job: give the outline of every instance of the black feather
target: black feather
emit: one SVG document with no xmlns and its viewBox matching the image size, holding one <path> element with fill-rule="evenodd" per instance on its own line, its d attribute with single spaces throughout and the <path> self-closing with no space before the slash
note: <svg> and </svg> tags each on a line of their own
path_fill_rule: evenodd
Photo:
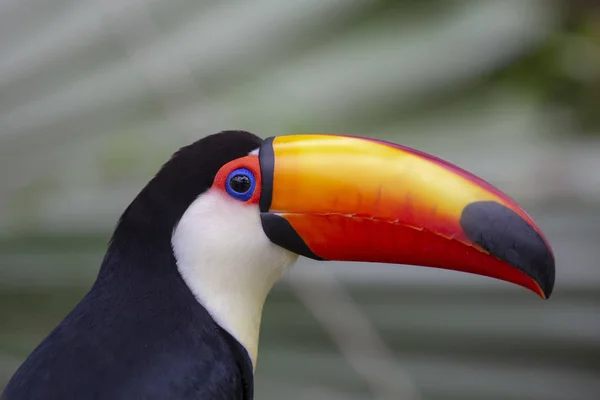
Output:
<svg viewBox="0 0 600 400">
<path fill-rule="evenodd" d="M 195 298 L 179 274 L 171 247 L 171 234 L 182 215 L 195 198 L 208 189 L 220 167 L 232 160 L 246 155 L 261 144 L 261 138 L 243 131 L 227 131 L 204 138 L 178 151 L 139 194 L 123 214 L 113 235 L 96 281 L 90 291 L 68 315 L 31 354 L 14 375 L 6 387 L 2 398 L 9 400 L 44 399 L 50 400 L 85 399 L 113 400 L 128 399 L 253 399 L 253 372 L 248 353 L 237 341 L 216 323 L 205 309 Z"/>
</svg>

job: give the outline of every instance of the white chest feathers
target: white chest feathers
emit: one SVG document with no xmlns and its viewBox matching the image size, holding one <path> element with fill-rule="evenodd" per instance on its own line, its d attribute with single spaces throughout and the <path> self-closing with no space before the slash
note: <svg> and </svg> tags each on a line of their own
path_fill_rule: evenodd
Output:
<svg viewBox="0 0 600 400">
<path fill-rule="evenodd" d="M 246 348 L 252 360 L 255 369 L 256 365 L 260 326 L 264 302 L 273 285 L 280 279 L 285 269 L 297 259 L 297 255 L 274 244 L 267 238 L 262 229 L 259 210 L 257 205 L 244 204 L 215 189 L 211 189 L 197 198 L 184 213 L 172 236 L 172 245 L 180 274 L 197 299 L 207 310 L 219 325 L 226 330 Z"/>
</svg>

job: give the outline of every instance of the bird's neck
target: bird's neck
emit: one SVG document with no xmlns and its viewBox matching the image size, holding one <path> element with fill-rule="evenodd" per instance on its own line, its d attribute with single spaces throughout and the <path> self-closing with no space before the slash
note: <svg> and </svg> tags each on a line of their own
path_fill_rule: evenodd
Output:
<svg viewBox="0 0 600 400">
<path fill-rule="evenodd" d="M 280 276 L 266 276 L 258 277 L 238 271 L 235 266 L 180 263 L 179 270 L 184 280 L 196 298 L 208 311 L 216 322 L 244 346 L 252 360 L 253 368 L 256 368 L 260 328 L 264 303 L 269 291 Z M 219 268 L 232 271 L 228 278 L 214 274 L 214 270 Z"/>
<path fill-rule="evenodd" d="M 172 277 L 173 272 L 191 296 L 206 309 L 216 323 L 238 341 L 248 351 L 254 369 L 256 367 L 260 327 L 264 303 L 271 288 L 281 277 L 286 267 L 292 264 L 299 256 L 274 244 L 264 235 L 258 210 L 226 197 L 218 191 L 209 191 L 196 199 L 185 211 L 182 216 L 169 212 L 167 207 L 158 207 L 156 202 L 133 205 L 126 211 L 115 232 L 111 246 L 114 254 L 128 258 L 129 267 L 145 275 Z M 123 272 L 111 267 L 110 263 L 102 267 L 101 275 L 119 274 Z"/>
<path fill-rule="evenodd" d="M 260 328 L 264 303 L 272 287 L 281 277 L 284 270 L 292 261 L 284 257 L 274 264 L 270 255 L 242 251 L 215 258 L 211 257 L 209 250 L 194 242 L 187 242 L 193 235 L 180 235 L 185 228 L 180 226 L 174 236 L 174 251 L 176 256 L 178 269 L 185 282 L 196 298 L 207 310 L 216 322 L 244 346 L 252 361 L 253 368 L 256 369 Z"/>
<path fill-rule="evenodd" d="M 107 252 L 98 277 L 92 289 L 62 325 L 72 326 L 74 318 L 82 322 L 81 332 L 72 329 L 68 330 L 78 335 L 71 343 L 79 343 L 80 350 L 87 352 L 102 352 L 100 359 L 121 360 L 122 364 L 136 362 L 147 364 L 149 358 L 144 355 L 148 351 L 160 358 L 164 356 L 162 366 L 176 374 L 180 371 L 177 354 L 194 359 L 193 365 L 202 365 L 212 369 L 217 361 L 231 373 L 237 365 L 247 398 L 251 399 L 253 391 L 253 364 L 245 347 L 227 331 L 223 329 L 197 300 L 179 272 L 170 246 L 162 247 L 157 243 L 152 248 L 143 240 L 113 243 Z M 74 358 L 72 349 L 62 351 L 53 361 Z M 110 370 L 117 375 L 128 375 L 132 369 L 128 365 L 127 370 Z M 183 379 L 211 379 L 195 375 Z M 109 368 L 106 364 L 99 363 L 95 368 Z"/>
<path fill-rule="evenodd" d="M 244 346 L 249 354 L 255 369 L 256 366 L 260 327 L 264 303 L 271 288 L 281 277 L 286 267 L 293 263 L 298 256 L 274 244 L 264 235 L 258 210 L 227 198 L 217 191 L 201 195 L 185 212 L 173 233 L 171 241 L 179 272 L 196 298 L 207 310 L 218 324 L 226 330 Z"/>
<path fill-rule="evenodd" d="M 152 293 L 160 292 L 165 297 L 162 301 L 170 301 L 175 294 L 171 290 L 190 292 L 190 299 L 206 310 L 217 324 L 242 345 L 247 352 L 254 370 L 257 363 L 259 337 L 263 306 L 270 290 L 280 277 L 281 271 L 273 270 L 271 273 L 256 275 L 250 273 L 256 270 L 250 259 L 245 263 L 241 261 L 231 264 L 201 262 L 196 258 L 189 259 L 181 254 L 178 261 L 170 252 L 159 251 L 142 253 L 142 249 L 136 250 L 137 245 L 131 243 L 126 251 L 112 251 L 108 253 L 96 283 L 97 287 L 114 287 L 115 283 L 133 282 L 131 286 L 140 286 L 140 280 L 154 282 Z M 168 293 L 161 292 L 163 286 L 170 287 Z M 176 280 L 181 281 L 181 285 L 173 285 Z M 179 300 L 175 307 L 183 306 Z M 177 295 L 178 300 L 183 295 Z"/>
</svg>

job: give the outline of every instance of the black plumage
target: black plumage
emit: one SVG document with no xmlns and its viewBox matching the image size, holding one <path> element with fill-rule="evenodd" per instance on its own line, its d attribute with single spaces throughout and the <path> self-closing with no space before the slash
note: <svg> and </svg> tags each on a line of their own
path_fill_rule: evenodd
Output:
<svg viewBox="0 0 600 400">
<path fill-rule="evenodd" d="M 229 131 L 209 136 L 183 148 L 174 155 L 140 193 L 122 215 L 111 240 L 96 281 L 90 291 L 67 316 L 32 353 L 14 375 L 5 389 L 2 399 L 11 400 L 40 399 L 111 399 L 253 399 L 253 373 L 251 361 L 245 348 L 217 324 L 193 295 L 178 272 L 171 246 L 171 236 L 174 228 L 189 205 L 202 193 L 210 187 L 217 172 L 227 162 L 244 156 L 261 145 L 262 139 L 247 132 Z"/>
</svg>

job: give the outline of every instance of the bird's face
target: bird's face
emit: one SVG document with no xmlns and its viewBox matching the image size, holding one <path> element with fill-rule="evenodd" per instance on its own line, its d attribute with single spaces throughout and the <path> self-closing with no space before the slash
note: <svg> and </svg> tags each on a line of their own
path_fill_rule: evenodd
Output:
<svg viewBox="0 0 600 400">
<path fill-rule="evenodd" d="M 243 343 L 255 359 L 262 305 L 268 292 L 286 267 L 300 255 L 319 260 L 359 261 L 418 265 L 450 269 L 493 277 L 529 288 L 543 297 L 549 297 L 554 284 L 554 258 L 550 248 L 537 225 L 513 200 L 482 180 L 442 160 L 408 148 L 377 140 L 335 135 L 296 135 L 270 138 L 242 156 L 228 161 L 218 169 L 210 188 L 196 198 L 185 211 L 173 233 L 172 244 L 180 272 L 193 292 L 219 323 Z"/>
</svg>

